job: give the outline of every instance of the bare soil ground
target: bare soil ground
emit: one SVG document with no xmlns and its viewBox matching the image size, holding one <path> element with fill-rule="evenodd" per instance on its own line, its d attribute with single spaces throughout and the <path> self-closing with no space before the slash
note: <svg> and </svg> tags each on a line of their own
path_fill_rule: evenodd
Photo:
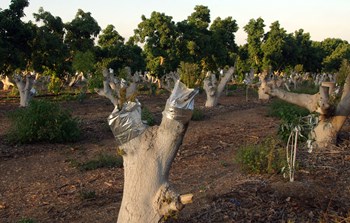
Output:
<svg viewBox="0 0 350 223">
<path fill-rule="evenodd" d="M 251 95 L 247 103 L 244 92 L 239 90 L 231 96 L 222 96 L 219 106 L 212 109 L 204 109 L 205 94 L 198 95 L 195 100 L 196 107 L 204 111 L 205 119 L 201 121 L 191 121 L 182 146 L 172 166 L 170 180 L 179 193 L 194 193 L 194 203 L 185 207 L 176 220 L 171 218 L 169 222 L 350 222 L 350 159 L 349 126 L 348 122 L 340 136 L 341 143 L 337 146 L 307 154 L 306 148 L 300 147 L 297 156 L 298 167 L 295 182 L 291 183 L 280 174 L 268 175 L 251 175 L 244 173 L 234 161 L 235 154 L 240 145 L 258 143 L 267 137 L 275 137 L 280 120 L 268 116 L 268 103 L 261 103 Z M 75 101 L 59 102 L 66 108 L 71 109 L 73 115 L 80 118 L 83 135 L 81 141 L 71 144 L 55 144 L 41 143 L 26 145 L 8 145 L 4 140 L 9 123 L 6 114 L 18 109 L 19 99 L 8 100 L 1 91 L 0 108 L 0 223 L 14 223 L 24 218 L 31 219 L 41 223 L 65 222 L 104 223 L 116 222 L 123 191 L 123 168 L 105 168 L 88 171 L 81 171 L 73 165 L 71 161 L 84 162 L 92 159 L 103 152 L 113 154 L 117 151 L 115 142 L 106 120 L 113 107 L 107 99 L 92 95 L 82 103 Z M 155 114 L 156 120 L 160 121 L 167 96 L 163 95 L 153 97 L 141 95 L 138 100 Z M 88 199 L 83 199 L 82 194 L 94 191 L 94 196 Z"/>
</svg>

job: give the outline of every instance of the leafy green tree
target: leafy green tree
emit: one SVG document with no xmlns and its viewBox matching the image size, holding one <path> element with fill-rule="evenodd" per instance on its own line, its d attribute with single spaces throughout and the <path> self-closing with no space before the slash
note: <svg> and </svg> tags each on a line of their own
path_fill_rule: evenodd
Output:
<svg viewBox="0 0 350 223">
<path fill-rule="evenodd" d="M 146 18 L 143 14 L 141 18 L 142 22 L 138 24 L 138 27 L 135 31 L 134 37 L 136 42 L 144 43 L 144 53 L 146 58 L 147 68 L 151 73 L 157 76 L 161 76 L 165 73 L 170 71 L 175 70 L 179 63 L 179 59 L 176 54 L 176 47 L 177 29 L 175 24 L 172 20 L 172 16 L 168 16 L 163 13 L 156 12 L 152 12 L 150 18 Z"/>
<path fill-rule="evenodd" d="M 184 62 L 180 62 L 179 71 L 180 75 L 180 79 L 182 83 L 183 83 L 188 87 L 190 88 L 199 87 L 195 85 L 197 84 L 200 78 L 201 72 L 198 65 Z"/>
<path fill-rule="evenodd" d="M 330 71 L 330 70 L 334 70 L 338 69 L 336 68 L 332 65 L 330 65 L 330 58 L 326 59 L 329 61 L 325 61 L 325 58 L 329 57 L 336 49 L 339 45 L 344 44 L 342 43 L 348 44 L 348 42 L 340 39 L 338 38 L 327 38 L 320 42 L 316 41 L 312 41 L 312 54 L 316 62 L 314 62 L 315 66 L 317 66 L 319 72 L 323 70 Z M 325 65 L 326 66 L 328 67 L 326 69 Z"/>
<path fill-rule="evenodd" d="M 10 4 L 9 9 L 0 10 L 0 57 L 1 61 L 0 68 L 0 72 L 8 73 L 12 73 L 16 69 L 26 69 L 27 65 L 29 61 L 30 55 L 31 50 L 29 42 L 31 41 L 32 37 L 30 26 L 22 21 L 21 18 L 25 16 L 24 12 L 24 8 L 28 6 L 29 4 L 28 0 L 11 0 Z"/>
<path fill-rule="evenodd" d="M 330 72 L 336 72 L 340 67 L 343 59 L 348 60 L 350 60 L 350 45 L 344 42 L 340 44 L 339 44 L 332 53 L 328 56 L 324 58 L 323 62 L 324 70 Z"/>
<path fill-rule="evenodd" d="M 210 11 L 208 7 L 206 6 L 200 5 L 196 5 L 194 9 L 194 11 L 188 18 L 188 24 L 200 30 L 205 30 L 208 28 L 211 21 L 210 18 Z"/>
<path fill-rule="evenodd" d="M 142 49 L 134 43 L 134 39 L 132 38 L 126 43 L 124 43 L 124 39 L 115 29 L 114 25 L 108 25 L 102 32 L 102 33 L 99 37 L 98 45 L 99 43 L 98 61 L 100 61 L 101 66 L 111 68 L 115 70 L 119 70 L 125 67 L 130 67 L 133 72 L 137 70 L 144 70 L 145 68 L 144 59 L 142 55 Z"/>
<path fill-rule="evenodd" d="M 278 21 L 272 23 L 270 27 L 270 32 L 266 33 L 263 44 L 262 43 L 261 48 L 264 54 L 263 61 L 263 68 L 264 70 L 268 70 L 272 69 L 272 71 L 276 71 L 281 69 L 283 65 L 283 49 L 285 42 L 286 32 L 282 27 L 281 29 L 280 25 Z"/>
<path fill-rule="evenodd" d="M 211 62 L 211 53 L 213 48 L 211 45 L 211 34 L 208 28 L 211 21 L 210 18 L 210 11 L 208 7 L 202 5 L 198 5 L 194 7 L 194 11 L 185 21 L 178 23 L 179 32 L 182 34 L 181 44 L 179 47 L 183 52 L 181 56 L 182 60 L 187 62 L 199 64 L 202 70 L 208 70 Z"/>
<path fill-rule="evenodd" d="M 54 17 L 51 13 L 46 11 L 41 7 L 38 12 L 33 14 L 36 22 L 43 25 L 39 26 L 32 26 L 35 37 L 32 43 L 32 52 L 31 57 L 33 69 L 37 71 L 42 72 L 46 69 L 50 69 L 54 71 L 58 74 L 62 74 L 64 70 L 68 69 L 66 65 L 65 60 L 69 57 L 68 50 L 64 42 L 64 24 L 60 17 Z"/>
<path fill-rule="evenodd" d="M 95 61 L 94 53 L 92 51 L 88 50 L 89 51 L 83 52 L 78 51 L 75 55 L 73 59 L 73 64 L 72 62 L 73 69 L 79 72 L 88 73 L 92 71 L 93 71 L 94 67 Z"/>
<path fill-rule="evenodd" d="M 115 46 L 118 45 L 124 44 L 124 38 L 116 31 L 114 26 L 110 24 L 103 30 L 101 35 L 99 35 L 98 44 L 103 48 L 110 48 Z"/>
<path fill-rule="evenodd" d="M 298 58 L 302 55 L 300 55 L 302 52 L 301 47 L 298 46 L 297 43 L 295 36 L 291 33 L 287 33 L 285 37 L 282 51 L 283 57 L 283 65 L 289 69 L 292 69 L 297 63 L 298 65 Z"/>
<path fill-rule="evenodd" d="M 234 33 L 238 31 L 238 26 L 235 20 L 232 20 L 232 17 L 228 17 L 223 20 L 219 17 L 215 19 L 210 27 L 211 35 L 211 45 L 213 46 L 213 50 L 211 58 L 213 59 L 212 69 L 223 68 L 226 66 L 232 66 L 234 65 L 238 50 L 238 46 L 235 42 L 235 35 Z"/>
<path fill-rule="evenodd" d="M 65 42 L 68 46 L 73 56 L 75 52 L 79 51 L 84 52 L 90 50 L 94 47 L 94 40 L 98 35 L 101 29 L 96 20 L 92 17 L 90 12 L 85 13 L 83 10 L 79 9 L 74 19 L 70 22 L 65 24 L 66 31 Z"/>
<path fill-rule="evenodd" d="M 259 17 L 258 19 L 251 19 L 245 27 L 244 25 L 244 30 L 247 34 L 248 51 L 250 64 L 251 64 L 251 67 L 258 71 L 261 69 L 262 65 L 263 53 L 261 47 L 264 35 L 264 27 L 265 27 L 263 19 Z"/>
<path fill-rule="evenodd" d="M 131 37 L 129 41 L 127 41 L 125 45 L 126 49 L 125 54 L 124 54 L 126 59 L 125 60 L 125 65 L 131 68 L 132 71 L 144 71 L 146 68 L 146 64 L 145 59 L 142 48 L 136 44 L 135 43 Z"/>
<path fill-rule="evenodd" d="M 98 44 L 100 48 L 99 56 L 102 64 L 103 64 L 103 67 L 111 68 L 115 70 L 121 69 L 123 65 L 122 63 L 121 54 L 123 51 L 124 42 L 124 38 L 116 31 L 114 26 L 112 25 L 108 25 L 102 32 L 99 36 Z"/>
<path fill-rule="evenodd" d="M 238 80 L 236 81 L 241 82 L 245 79 L 244 78 L 246 73 L 250 72 L 251 66 L 249 62 L 248 44 L 244 44 L 244 45 L 239 46 L 237 59 L 236 62 L 235 69 L 235 73 L 237 76 Z"/>
</svg>

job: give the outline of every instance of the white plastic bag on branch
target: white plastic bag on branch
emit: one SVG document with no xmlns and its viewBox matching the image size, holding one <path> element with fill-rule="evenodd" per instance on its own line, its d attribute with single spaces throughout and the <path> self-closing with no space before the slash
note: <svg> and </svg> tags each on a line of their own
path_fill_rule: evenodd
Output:
<svg viewBox="0 0 350 223">
<path fill-rule="evenodd" d="M 171 95 L 170 96 L 167 101 L 165 110 L 163 112 L 163 116 L 167 117 L 167 118 L 176 120 L 181 122 L 184 123 L 188 122 L 191 118 L 192 116 L 192 112 L 194 108 L 194 96 L 198 93 L 198 89 L 191 89 L 187 88 L 184 84 L 177 80 Z"/>
<path fill-rule="evenodd" d="M 123 105 L 122 109 L 120 111 L 117 106 L 115 108 L 108 118 L 108 123 L 114 135 L 118 145 L 121 145 L 140 135 L 146 129 L 146 125 L 142 123 L 141 116 L 141 105 L 138 101 L 134 102 L 129 101 Z"/>
</svg>

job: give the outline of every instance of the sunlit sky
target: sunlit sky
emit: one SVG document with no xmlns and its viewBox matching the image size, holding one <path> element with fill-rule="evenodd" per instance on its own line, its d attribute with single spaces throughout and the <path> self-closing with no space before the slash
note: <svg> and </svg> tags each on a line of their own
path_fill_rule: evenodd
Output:
<svg viewBox="0 0 350 223">
<path fill-rule="evenodd" d="M 310 33 L 312 41 L 321 41 L 327 37 L 336 38 L 340 38 L 350 42 L 350 0 L 239 0 L 141 0 L 33 0 L 29 0 L 30 5 L 25 10 L 25 21 L 33 20 L 32 14 L 36 12 L 41 7 L 55 16 L 59 16 L 65 22 L 70 22 L 75 16 L 79 8 L 86 12 L 90 12 L 103 30 L 108 24 L 112 24 L 121 36 L 127 39 L 134 34 L 134 30 L 141 21 L 141 16 L 145 15 L 148 19 L 153 11 L 161 12 L 173 17 L 173 22 L 179 22 L 185 20 L 193 12 L 196 5 L 202 5 L 206 6 L 210 9 L 211 21 L 218 17 L 225 18 L 229 16 L 236 20 L 239 28 L 236 34 L 236 42 L 240 45 L 246 43 L 246 34 L 242 28 L 253 18 L 256 19 L 260 17 L 265 21 L 265 30 L 267 32 L 271 23 L 278 20 L 280 24 L 288 33 L 292 33 L 297 30 L 302 29 L 306 32 Z M 5 9 L 9 8 L 10 0 L 0 0 L 0 8 Z"/>
</svg>

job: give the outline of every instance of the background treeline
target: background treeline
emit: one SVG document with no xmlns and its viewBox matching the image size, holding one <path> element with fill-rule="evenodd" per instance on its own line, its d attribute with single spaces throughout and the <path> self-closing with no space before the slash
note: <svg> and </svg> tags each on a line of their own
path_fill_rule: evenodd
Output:
<svg viewBox="0 0 350 223">
<path fill-rule="evenodd" d="M 17 70 L 35 71 L 44 74 L 53 75 L 60 78 L 79 72 L 94 74 L 98 74 L 103 66 L 117 70 L 127 66 L 133 71 L 149 71 L 152 75 L 160 77 L 168 72 L 176 70 L 182 62 L 194 64 L 201 70 L 209 70 L 213 71 L 226 66 L 233 66 L 236 62 L 237 74 L 242 76 L 253 68 L 256 73 L 263 70 L 282 71 L 334 72 L 338 70 L 343 59 L 350 60 L 350 46 L 347 41 L 337 38 L 328 38 L 320 42 L 311 40 L 310 34 L 301 29 L 289 34 L 277 21 L 270 24 L 268 31 L 264 31 L 265 24 L 262 18 L 251 19 L 243 28 L 247 35 L 247 44 L 238 46 L 235 41 L 235 34 L 239 28 L 236 22 L 232 17 L 210 19 L 210 8 L 198 4 L 185 21 L 173 22 L 172 17 L 159 12 L 153 12 L 149 18 L 143 15 L 140 22 L 134 31 L 134 35 L 126 41 L 118 32 L 112 24 L 102 29 L 90 13 L 79 9 L 72 21 L 64 23 L 61 18 L 41 8 L 34 15 L 35 21 L 23 22 L 24 10 L 29 4 L 29 0 L 12 0 L 8 9 L 0 9 L 0 74 L 11 75 Z"/>
</svg>

